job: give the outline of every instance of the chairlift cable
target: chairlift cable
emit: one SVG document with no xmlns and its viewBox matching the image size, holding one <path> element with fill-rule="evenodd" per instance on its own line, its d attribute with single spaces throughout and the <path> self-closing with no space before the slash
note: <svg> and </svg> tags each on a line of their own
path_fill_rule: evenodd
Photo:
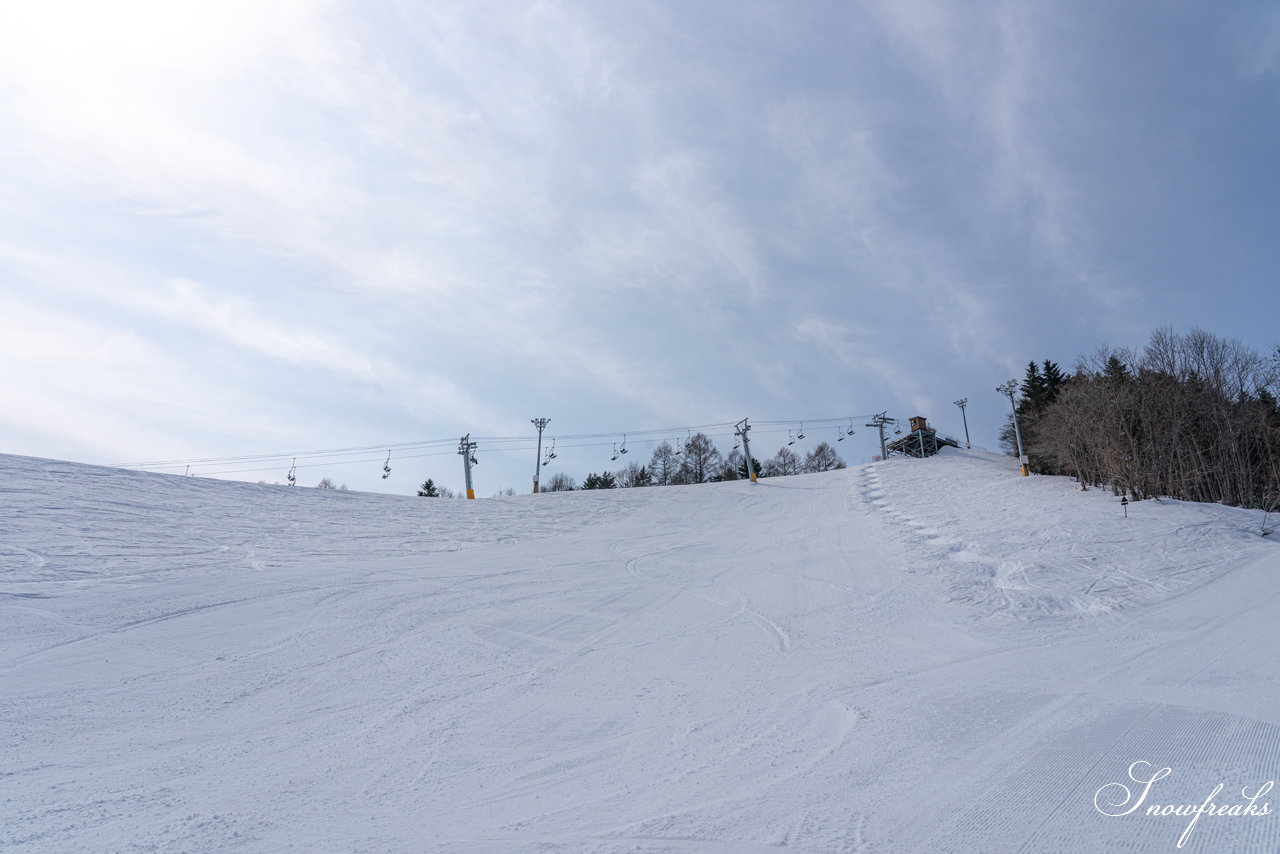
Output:
<svg viewBox="0 0 1280 854">
<path fill-rule="evenodd" d="M 332 447 L 310 450 L 136 462 L 116 465 L 123 468 L 154 469 L 184 467 L 184 474 L 190 474 L 193 468 L 203 469 L 205 474 L 223 475 L 270 471 L 279 460 L 290 459 L 290 470 L 296 478 L 297 469 L 329 465 L 344 465 L 370 462 L 369 456 L 372 451 L 386 452 L 386 457 L 382 459 L 384 476 L 388 476 L 390 456 L 399 452 L 399 459 L 410 459 L 449 454 L 457 440 L 451 438 L 411 441 L 378 445 Z M 638 437 L 642 444 L 665 441 L 666 437 L 685 429 L 686 438 L 672 441 L 676 455 L 691 449 L 692 430 L 730 437 L 733 425 L 728 422 L 626 431 L 621 443 L 614 443 L 616 455 L 620 456 L 628 451 L 627 439 Z M 582 448 L 610 444 L 589 440 L 616 437 L 619 432 L 548 435 L 552 443 L 544 465 L 557 457 L 557 439 L 569 442 L 563 447 Z M 498 444 L 504 452 L 528 451 L 531 436 L 475 437 L 490 446 Z M 759 421 L 754 423 L 759 435 L 780 434 L 782 430 L 768 430 L 771 426 L 780 428 L 797 421 Z M 846 435 L 852 435 L 853 417 L 843 416 L 839 418 L 809 419 L 799 423 L 824 424 L 846 422 L 851 426 Z"/>
</svg>

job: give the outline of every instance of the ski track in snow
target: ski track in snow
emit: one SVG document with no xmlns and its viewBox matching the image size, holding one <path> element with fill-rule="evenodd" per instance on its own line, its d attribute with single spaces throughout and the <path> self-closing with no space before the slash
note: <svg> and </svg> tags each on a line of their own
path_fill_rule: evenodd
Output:
<svg viewBox="0 0 1280 854">
<path fill-rule="evenodd" d="M 1200 802 L 1217 783 L 1256 787 L 1280 771 L 1280 681 L 1272 652 L 1280 627 L 1280 550 L 1257 536 L 1258 515 L 1226 507 L 1150 501 L 1132 504 L 1126 520 L 1113 496 L 1054 478 L 1020 478 L 1008 458 L 952 451 L 928 460 L 892 460 L 832 473 L 721 484 L 451 501 L 215 482 L 0 455 L 0 847 L 7 851 L 748 852 L 1172 852 L 1185 819 L 1100 816 L 1092 797 L 1139 759 L 1174 768 L 1159 803 Z M 1202 818 L 1183 851 L 1276 851 L 1280 817 Z"/>
</svg>

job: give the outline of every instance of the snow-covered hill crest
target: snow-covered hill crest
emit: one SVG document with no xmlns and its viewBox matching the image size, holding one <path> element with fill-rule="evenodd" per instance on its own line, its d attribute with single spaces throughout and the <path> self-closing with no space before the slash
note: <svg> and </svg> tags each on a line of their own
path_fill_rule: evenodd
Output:
<svg viewBox="0 0 1280 854">
<path fill-rule="evenodd" d="M 1258 514 L 1218 506 L 1142 501 L 1124 514 L 1114 497 L 1054 478 L 1020 478 L 1005 458 L 961 451 L 926 460 L 895 460 L 838 472 L 763 481 L 454 501 L 206 481 L 0 456 L 0 677 L 3 687 L 0 845 L 15 851 L 900 851 L 1173 850 L 1185 821 L 1101 814 L 1092 796 L 1140 759 L 1173 769 L 1154 795 L 1163 803 L 1200 802 L 1214 785 L 1255 786 L 1280 773 L 1280 683 L 1273 657 L 1255 654 L 1280 640 L 1280 550 L 1257 536 Z M 1183 851 L 1270 851 L 1280 840 L 1280 822 L 1203 817 Z"/>
</svg>

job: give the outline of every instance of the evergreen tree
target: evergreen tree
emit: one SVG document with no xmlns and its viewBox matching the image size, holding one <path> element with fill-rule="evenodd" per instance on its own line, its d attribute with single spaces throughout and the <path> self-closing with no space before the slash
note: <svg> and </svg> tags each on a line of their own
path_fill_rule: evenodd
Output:
<svg viewBox="0 0 1280 854">
<path fill-rule="evenodd" d="M 1126 382 L 1132 377 L 1129 369 L 1122 360 L 1113 354 L 1107 360 L 1102 375 L 1103 379 L 1110 383 L 1117 384 Z"/>
<path fill-rule="evenodd" d="M 1039 366 L 1034 362 L 1029 362 L 1020 390 L 1020 399 L 1018 405 L 1019 414 L 1038 411 L 1043 408 L 1046 395 L 1046 384 L 1044 376 L 1040 373 Z"/>
<path fill-rule="evenodd" d="M 582 490 L 612 489 L 617 487 L 617 481 L 615 477 L 612 473 L 606 471 L 601 474 L 593 473 L 588 474 L 582 485 Z"/>
<path fill-rule="evenodd" d="M 1031 467 L 1035 470 L 1044 470 L 1044 461 L 1038 458 L 1029 450 L 1037 445 L 1039 423 L 1042 417 L 1058 398 L 1068 380 L 1056 363 L 1046 358 L 1039 366 L 1034 362 L 1028 363 L 1016 408 L 1018 421 L 1022 433 L 1024 449 L 1031 458 Z M 1000 443 L 1010 455 L 1017 455 L 1017 441 L 1012 415 L 1008 415 L 998 436 Z"/>
<path fill-rule="evenodd" d="M 735 446 L 725 460 L 721 480 L 749 480 L 750 474 L 748 470 L 746 457 L 742 450 Z M 760 476 L 762 472 L 761 463 L 753 456 L 752 461 L 756 474 Z"/>
<path fill-rule="evenodd" d="M 1047 358 L 1043 363 L 1042 370 L 1046 396 L 1046 406 L 1052 404 L 1056 399 L 1060 389 L 1067 380 L 1065 376 L 1058 365 Z"/>
<path fill-rule="evenodd" d="M 437 487 L 432 479 L 427 479 L 417 491 L 417 497 L 441 497 Z"/>
<path fill-rule="evenodd" d="M 642 487 L 651 485 L 653 478 L 648 468 L 642 464 L 631 462 L 627 467 L 615 473 L 618 486 L 622 488 Z"/>
</svg>

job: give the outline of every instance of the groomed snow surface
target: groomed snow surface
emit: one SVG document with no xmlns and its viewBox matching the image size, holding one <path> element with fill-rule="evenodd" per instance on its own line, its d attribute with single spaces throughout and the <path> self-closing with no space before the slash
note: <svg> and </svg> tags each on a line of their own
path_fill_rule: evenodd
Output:
<svg viewBox="0 0 1280 854">
<path fill-rule="evenodd" d="M 1217 806 L 1241 805 L 1280 772 L 1280 547 L 1258 535 L 1261 514 L 1218 506 L 1149 501 L 1122 508 L 1114 496 L 1057 478 L 1020 478 L 1007 457 L 951 451 L 929 460 L 898 459 L 837 472 L 760 481 L 454 501 L 231 483 L 0 456 L 0 849 L 16 852 L 1175 852 L 1190 818 L 1145 814 L 1149 805 L 1201 805 L 1220 782 Z M 1280 846 L 1280 792 L 1256 797 L 1257 815 L 1202 815 L 1183 841 L 1183 852 L 1275 852 Z M 1123 816 L 1121 788 L 1133 763 L 1139 778 L 1168 767 L 1137 809 Z"/>
</svg>

